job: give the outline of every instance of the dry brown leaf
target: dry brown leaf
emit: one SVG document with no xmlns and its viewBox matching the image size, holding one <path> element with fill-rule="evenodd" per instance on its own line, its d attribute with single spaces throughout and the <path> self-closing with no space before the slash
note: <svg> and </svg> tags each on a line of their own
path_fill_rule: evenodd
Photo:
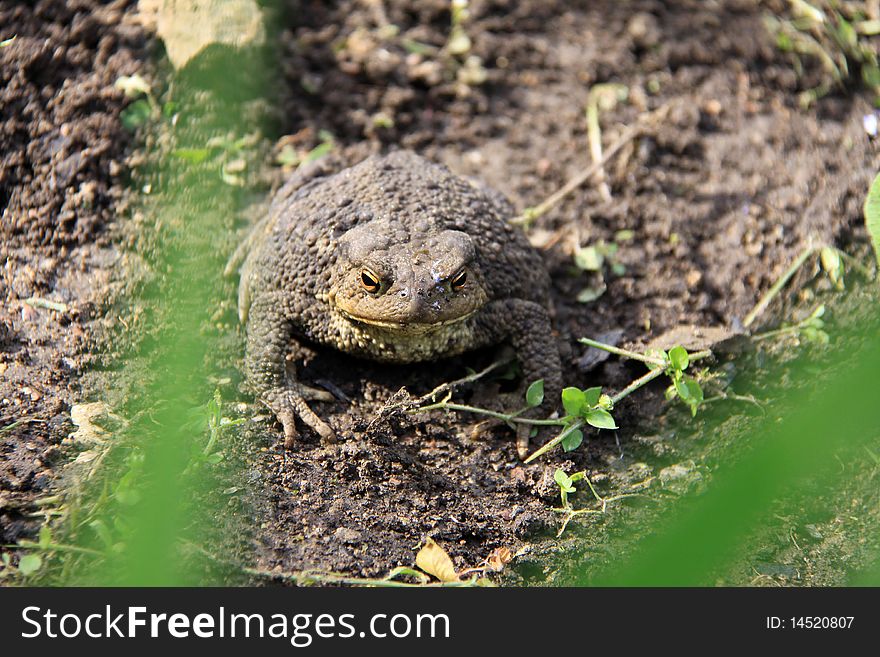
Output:
<svg viewBox="0 0 880 657">
<path fill-rule="evenodd" d="M 93 423 L 94 418 L 108 413 L 108 407 L 104 402 L 98 402 L 78 404 L 73 405 L 70 411 L 71 421 L 78 429 L 68 437 L 74 442 L 87 445 L 100 444 L 106 441 L 107 431 Z"/>
<path fill-rule="evenodd" d="M 513 553 L 506 547 L 499 547 L 492 551 L 487 557 L 486 562 L 490 569 L 496 572 L 502 571 L 505 565 L 513 559 Z"/>
<path fill-rule="evenodd" d="M 416 556 L 416 565 L 425 572 L 435 577 L 442 582 L 458 582 L 459 578 L 458 574 L 450 557 L 433 539 L 427 538 L 425 544 L 419 551 Z"/>
<path fill-rule="evenodd" d="M 146 29 L 154 29 L 165 45 L 166 51 L 174 67 L 179 69 L 203 49 L 213 43 L 225 44 L 237 47 L 250 44 L 259 45 L 265 41 L 265 31 L 262 14 L 256 0 L 139 0 L 139 20 Z"/>
</svg>

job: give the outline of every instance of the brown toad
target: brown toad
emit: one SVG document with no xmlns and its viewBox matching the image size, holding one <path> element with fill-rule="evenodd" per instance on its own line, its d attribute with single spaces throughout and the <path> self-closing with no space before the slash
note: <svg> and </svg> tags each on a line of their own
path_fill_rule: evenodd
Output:
<svg viewBox="0 0 880 657">
<path fill-rule="evenodd" d="M 319 177 L 297 174 L 278 192 L 269 213 L 251 236 L 239 288 L 239 315 L 247 325 L 246 371 L 251 385 L 282 422 L 288 447 L 296 437 L 295 416 L 317 431 L 325 443 L 334 441 L 334 431 L 307 406 L 307 400 L 332 400 L 331 394 L 302 385 L 286 373 L 285 358 L 299 339 L 374 360 L 399 363 L 427 361 L 498 343 L 510 342 L 520 359 L 525 383 L 544 378 L 548 399 L 560 389 L 560 360 L 548 313 L 550 280 L 542 260 L 520 231 L 506 223 L 514 210 L 506 200 L 408 151 L 397 151 L 385 156 L 374 156 L 334 175 Z M 523 454 L 528 442 L 528 425 L 520 425 L 518 447 Z"/>
</svg>

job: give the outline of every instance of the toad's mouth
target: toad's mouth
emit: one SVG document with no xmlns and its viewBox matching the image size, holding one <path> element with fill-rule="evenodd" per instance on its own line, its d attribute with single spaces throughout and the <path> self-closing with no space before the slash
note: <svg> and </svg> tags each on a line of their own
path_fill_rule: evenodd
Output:
<svg viewBox="0 0 880 657">
<path fill-rule="evenodd" d="M 388 320 L 362 316 L 357 315 L 338 306 L 337 310 L 347 319 L 356 323 L 382 328 L 388 330 L 402 332 L 415 332 L 424 333 L 439 329 L 443 327 L 459 323 L 469 318 L 475 314 L 476 310 L 471 311 L 465 314 L 451 318 L 431 322 L 404 320 Z"/>
</svg>

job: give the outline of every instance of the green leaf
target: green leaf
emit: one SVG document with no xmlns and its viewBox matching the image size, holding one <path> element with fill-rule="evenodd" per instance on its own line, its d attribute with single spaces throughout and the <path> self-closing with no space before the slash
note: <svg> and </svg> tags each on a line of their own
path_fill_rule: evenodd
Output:
<svg viewBox="0 0 880 657">
<path fill-rule="evenodd" d="M 867 63 L 862 66 L 861 72 L 863 80 L 868 87 L 876 90 L 880 85 L 880 69 L 876 64 Z"/>
<path fill-rule="evenodd" d="M 149 119 L 151 115 L 151 108 L 149 102 L 143 98 L 134 102 L 123 111 L 120 116 L 120 120 L 125 128 L 132 131 L 146 123 Z"/>
<path fill-rule="evenodd" d="M 682 400 L 686 401 L 690 401 L 690 391 L 684 379 L 679 378 L 674 381 L 675 390 L 677 391 L 678 395 Z"/>
<path fill-rule="evenodd" d="M 601 387 L 591 387 L 583 391 L 585 396 L 586 404 L 591 407 L 594 407 L 598 404 L 601 397 Z"/>
<path fill-rule="evenodd" d="M 307 155 L 303 158 L 303 162 L 308 163 L 316 160 L 330 152 L 332 149 L 332 143 L 326 142 L 321 144 L 320 144 L 307 153 Z"/>
<path fill-rule="evenodd" d="M 28 576 L 38 571 L 42 566 L 42 557 L 37 554 L 29 554 L 21 557 L 18 565 L 18 569 L 23 576 Z"/>
<path fill-rule="evenodd" d="M 554 479 L 559 486 L 565 493 L 575 492 L 575 490 L 572 486 L 572 482 L 569 476 L 561 469 L 557 468 L 554 474 Z"/>
<path fill-rule="evenodd" d="M 838 36 L 842 45 L 851 51 L 857 49 L 858 43 L 858 37 L 856 32 L 852 25 L 847 21 L 839 17 Z"/>
<path fill-rule="evenodd" d="M 695 404 L 699 404 L 703 402 L 704 398 L 704 393 L 699 383 L 694 378 L 688 378 L 685 383 L 689 392 L 690 398 Z"/>
<path fill-rule="evenodd" d="M 669 356 L 665 351 L 657 349 L 649 349 L 645 351 L 645 356 L 656 359 L 661 360 L 667 363 L 669 362 Z M 647 367 L 651 370 L 655 370 L 663 366 L 653 363 L 646 363 Z"/>
<path fill-rule="evenodd" d="M 561 442 L 564 451 L 569 452 L 578 448 L 583 443 L 583 432 L 580 430 L 574 430 L 565 437 Z"/>
<path fill-rule="evenodd" d="M 533 382 L 528 388 L 526 392 L 526 402 L 529 407 L 536 407 L 541 405 L 544 399 L 544 379 L 540 379 Z"/>
<path fill-rule="evenodd" d="M 275 162 L 280 165 L 291 167 L 296 166 L 300 164 L 300 157 L 292 146 L 286 143 L 282 148 L 280 153 L 276 157 Z"/>
<path fill-rule="evenodd" d="M 113 549 L 114 542 L 110 530 L 104 522 L 100 520 L 94 520 L 89 523 L 89 526 L 94 530 L 105 547 L 108 551 Z"/>
<path fill-rule="evenodd" d="M 830 247 L 824 247 L 820 253 L 820 262 L 823 269 L 828 275 L 834 285 L 840 289 L 843 285 L 843 267 L 841 258 L 837 250 Z"/>
<path fill-rule="evenodd" d="M 586 407 L 586 398 L 583 391 L 575 387 L 567 387 L 562 392 L 562 403 L 567 414 L 579 417 Z"/>
<path fill-rule="evenodd" d="M 604 260 L 604 256 L 597 247 L 593 246 L 586 247 L 577 249 L 574 256 L 575 265 L 580 269 L 586 271 L 599 271 L 602 267 Z"/>
<path fill-rule="evenodd" d="M 38 544 L 44 548 L 48 546 L 52 541 L 52 537 L 51 530 L 48 525 L 44 525 L 39 529 L 38 540 Z"/>
<path fill-rule="evenodd" d="M 829 335 L 824 331 L 819 328 L 811 326 L 806 326 L 800 331 L 803 338 L 811 342 L 826 345 L 829 343 L 830 339 Z"/>
<path fill-rule="evenodd" d="M 425 584 L 429 582 L 430 578 L 424 573 L 418 570 L 404 566 L 398 566 L 389 572 L 384 579 L 387 580 L 392 580 L 397 577 L 406 576 L 415 578 L 420 583 Z"/>
<path fill-rule="evenodd" d="M 877 175 L 871 184 L 864 207 L 864 213 L 867 230 L 871 238 L 878 264 L 880 264 L 880 175 Z"/>
<path fill-rule="evenodd" d="M 208 149 L 175 149 L 171 154 L 192 164 L 198 164 L 206 160 L 210 155 L 211 151 Z"/>
<path fill-rule="evenodd" d="M 601 429 L 616 429 L 618 428 L 611 414 L 602 409 L 594 409 L 587 412 L 585 416 L 587 423 L 594 427 Z"/>
<path fill-rule="evenodd" d="M 418 42 L 407 38 L 403 38 L 400 43 L 407 52 L 422 55 L 431 55 L 436 51 L 435 47 Z"/>
<path fill-rule="evenodd" d="M 587 287 L 582 289 L 577 295 L 576 300 L 580 303 L 589 303 L 601 297 L 607 289 L 606 285 L 604 283 L 597 287 Z"/>
<path fill-rule="evenodd" d="M 688 368 L 689 362 L 689 353 L 681 346 L 679 345 L 672 348 L 668 354 L 670 362 L 673 368 L 682 371 Z"/>
</svg>

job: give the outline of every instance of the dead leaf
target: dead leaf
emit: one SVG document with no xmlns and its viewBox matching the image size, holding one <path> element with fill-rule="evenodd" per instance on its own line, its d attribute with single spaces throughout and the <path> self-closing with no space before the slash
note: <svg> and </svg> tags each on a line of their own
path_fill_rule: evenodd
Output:
<svg viewBox="0 0 880 657">
<path fill-rule="evenodd" d="M 106 441 L 107 431 L 93 423 L 94 418 L 107 414 L 108 409 L 106 403 L 100 402 L 72 405 L 70 412 L 71 420 L 78 430 L 68 436 L 73 442 L 87 444 L 100 444 Z"/>
<path fill-rule="evenodd" d="M 424 546 L 421 548 L 416 556 L 416 565 L 422 570 L 443 582 L 456 582 L 460 581 L 452 561 L 448 554 L 431 538 L 427 538 Z"/>
<path fill-rule="evenodd" d="M 265 30 L 262 14 L 256 0 L 140 0 L 138 7 L 138 18 L 145 29 L 154 29 L 164 43 L 169 58 L 176 69 L 182 68 L 191 59 L 207 46 L 216 43 L 239 47 L 252 44 L 259 45 L 265 41 Z"/>
<path fill-rule="evenodd" d="M 512 552 L 506 547 L 500 547 L 493 550 L 487 557 L 486 562 L 490 569 L 495 572 L 499 572 L 503 570 L 504 566 L 512 561 L 513 557 Z"/>
</svg>

